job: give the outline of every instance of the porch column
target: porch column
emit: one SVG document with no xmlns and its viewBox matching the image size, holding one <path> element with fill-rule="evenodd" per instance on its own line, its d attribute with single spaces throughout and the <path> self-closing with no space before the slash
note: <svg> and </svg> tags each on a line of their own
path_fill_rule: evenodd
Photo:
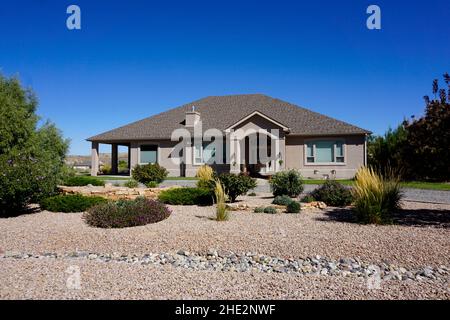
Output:
<svg viewBox="0 0 450 320">
<path fill-rule="evenodd" d="M 240 169 L 241 161 L 241 147 L 239 138 L 236 136 L 232 136 L 230 140 L 230 173 L 233 173 L 238 174 L 242 171 Z"/>
<path fill-rule="evenodd" d="M 118 174 L 118 145 L 113 143 L 111 146 L 112 150 L 111 151 L 111 173 L 114 175 Z"/>
<path fill-rule="evenodd" d="M 131 177 L 131 145 L 128 145 L 128 162 L 127 160 L 128 167 L 128 171 Z"/>
<path fill-rule="evenodd" d="M 99 143 L 97 142 L 92 142 L 91 151 L 91 176 L 97 176 L 98 171 L 99 167 Z"/>
<path fill-rule="evenodd" d="M 277 158 L 275 166 L 277 172 L 279 171 L 283 171 L 285 168 L 286 162 L 285 143 L 285 138 L 281 138 L 277 140 L 278 143 Z"/>
<path fill-rule="evenodd" d="M 133 169 L 139 162 L 139 144 L 135 142 L 132 142 L 130 145 L 129 152 L 129 156 L 130 176 Z"/>
</svg>

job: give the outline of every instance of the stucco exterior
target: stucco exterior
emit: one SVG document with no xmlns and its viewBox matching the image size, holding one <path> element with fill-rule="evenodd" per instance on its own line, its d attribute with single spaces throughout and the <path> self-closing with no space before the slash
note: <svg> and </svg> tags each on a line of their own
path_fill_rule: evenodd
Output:
<svg viewBox="0 0 450 320">
<path fill-rule="evenodd" d="M 339 179 L 344 179 L 353 178 L 358 168 L 366 164 L 366 135 L 349 135 L 347 136 L 310 136 L 306 137 L 298 136 L 287 136 L 286 141 L 286 169 L 298 169 L 305 178 L 318 179 L 322 179 L 328 177 L 333 177 Z M 344 154 L 345 162 L 341 164 L 310 164 L 306 162 L 305 151 L 305 143 L 313 140 L 342 140 L 344 143 Z"/>
</svg>

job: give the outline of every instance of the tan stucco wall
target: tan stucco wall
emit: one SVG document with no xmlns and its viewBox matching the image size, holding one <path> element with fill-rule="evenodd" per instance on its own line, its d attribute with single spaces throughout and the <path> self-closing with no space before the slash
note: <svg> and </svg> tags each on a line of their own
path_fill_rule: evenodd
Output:
<svg viewBox="0 0 450 320">
<path fill-rule="evenodd" d="M 286 169 L 298 169 L 305 178 L 321 179 L 327 176 L 339 179 L 353 178 L 358 168 L 364 165 L 365 157 L 365 136 L 361 135 L 360 136 L 320 137 L 311 137 L 289 136 L 286 137 Z M 341 165 L 323 165 L 313 164 L 315 165 L 306 164 L 304 151 L 305 149 L 304 145 L 306 140 L 317 139 L 331 140 L 342 139 L 345 144 L 345 164 Z M 334 175 L 332 169 L 336 171 Z"/>
</svg>

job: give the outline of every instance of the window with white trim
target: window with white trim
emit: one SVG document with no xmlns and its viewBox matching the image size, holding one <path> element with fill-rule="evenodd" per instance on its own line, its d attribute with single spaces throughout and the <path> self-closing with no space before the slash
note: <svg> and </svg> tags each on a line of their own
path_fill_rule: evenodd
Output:
<svg viewBox="0 0 450 320">
<path fill-rule="evenodd" d="M 306 160 L 307 164 L 312 164 L 316 163 L 321 164 L 345 163 L 344 146 L 343 141 L 327 140 L 317 140 L 313 141 L 306 142 Z"/>
</svg>

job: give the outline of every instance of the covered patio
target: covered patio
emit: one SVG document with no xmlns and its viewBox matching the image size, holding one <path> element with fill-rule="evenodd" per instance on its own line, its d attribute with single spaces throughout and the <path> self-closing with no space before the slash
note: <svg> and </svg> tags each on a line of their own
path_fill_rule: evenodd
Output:
<svg viewBox="0 0 450 320">
<path fill-rule="evenodd" d="M 120 142 L 103 142 L 91 141 L 91 176 L 97 176 L 101 172 L 100 163 L 100 144 L 109 145 L 111 146 L 111 172 L 107 175 L 114 175 L 131 176 L 131 147 L 130 143 Z M 127 153 L 127 171 L 125 172 L 119 170 L 119 147 L 126 147 Z"/>
</svg>

